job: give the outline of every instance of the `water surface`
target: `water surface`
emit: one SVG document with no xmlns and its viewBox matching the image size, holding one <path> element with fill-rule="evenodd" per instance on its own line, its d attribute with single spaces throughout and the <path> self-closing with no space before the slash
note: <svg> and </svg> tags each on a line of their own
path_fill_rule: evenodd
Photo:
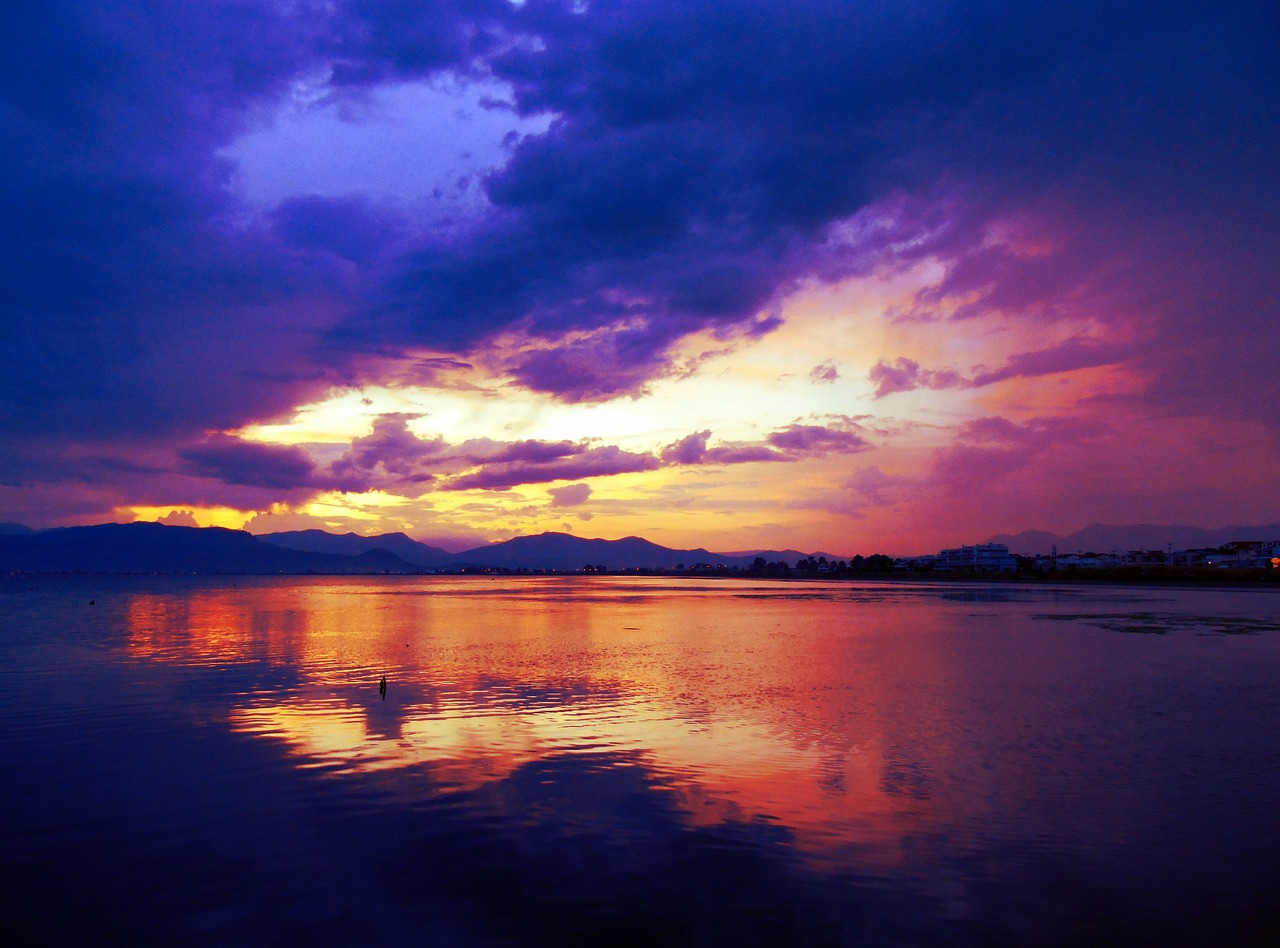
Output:
<svg viewBox="0 0 1280 948">
<path fill-rule="evenodd" d="M 625 578 L 386 578 L 16 577 L 0 581 L 0 846 L 6 926 L 29 942 L 343 943 L 392 938 L 427 944 L 1206 944 L 1263 938 L 1280 920 L 1280 598 L 1274 591 L 714 581 Z"/>
</svg>

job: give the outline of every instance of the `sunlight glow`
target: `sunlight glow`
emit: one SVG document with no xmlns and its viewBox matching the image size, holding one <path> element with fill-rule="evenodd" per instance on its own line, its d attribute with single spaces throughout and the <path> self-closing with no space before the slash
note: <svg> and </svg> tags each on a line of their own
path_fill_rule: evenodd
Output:
<svg viewBox="0 0 1280 948">
<path fill-rule="evenodd" d="M 636 534 L 673 547 L 701 546 L 713 535 L 721 551 L 793 544 L 796 536 L 837 555 L 891 549 L 903 527 L 901 505 L 912 500 L 928 512 L 930 470 L 967 422 L 990 415 L 1029 420 L 1069 411 L 1082 400 L 1135 390 L 1132 370 L 1115 365 L 1071 370 L 1072 346 L 1115 346 L 1102 324 L 1085 317 L 1024 326 L 997 312 L 970 316 L 959 331 L 952 319 L 892 319 L 943 276 L 938 262 L 927 260 L 915 266 L 829 285 L 813 283 L 798 287 L 781 307 L 782 323 L 764 337 L 707 330 L 683 338 L 669 354 L 672 370 L 638 393 L 605 401 L 568 403 L 518 385 L 505 368 L 537 342 L 513 333 L 496 338 L 486 349 L 454 356 L 429 351 L 366 363 L 367 384 L 297 408 L 288 420 L 245 427 L 232 434 L 250 441 L 303 447 L 321 468 L 335 462 L 383 416 L 399 415 L 413 435 L 455 447 L 471 441 L 499 445 L 525 440 L 606 446 L 657 458 L 668 445 L 707 430 L 707 446 L 760 445 L 790 425 L 858 424 L 866 439 L 862 449 L 738 464 L 664 465 L 652 471 L 579 478 L 591 488 L 584 501 L 561 505 L 549 491 L 567 481 L 515 485 L 509 490 L 450 490 L 448 478 L 422 487 L 420 496 L 329 491 L 251 522 L 253 530 L 319 526 L 368 534 L 391 531 L 497 539 L 552 530 L 613 538 Z M 1021 376 L 1021 364 L 1053 357 L 1064 346 L 1069 358 L 1062 373 Z M 881 390 L 872 369 L 916 372 Z M 246 517 L 224 511 L 208 521 L 237 527 Z M 999 384 L 973 386 L 970 381 L 992 371 L 1004 373 Z M 447 475 L 468 473 L 456 460 Z M 927 529 L 929 515 L 913 529 Z"/>
<path fill-rule="evenodd" d="M 201 527 L 219 527 L 236 530 L 241 529 L 250 512 L 222 506 L 205 507 L 186 505 L 182 507 L 133 505 L 116 509 L 115 514 L 118 522 L 144 521 L 148 522 L 161 521 L 168 518 L 174 522 L 184 523 L 186 519 L 182 514 L 190 514 L 195 521 L 194 525 Z M 177 518 L 172 517 L 176 512 Z"/>
</svg>

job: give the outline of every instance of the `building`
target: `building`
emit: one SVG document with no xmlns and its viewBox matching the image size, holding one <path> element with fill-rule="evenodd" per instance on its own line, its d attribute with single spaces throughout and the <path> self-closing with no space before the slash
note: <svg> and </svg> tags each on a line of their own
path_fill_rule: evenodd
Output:
<svg viewBox="0 0 1280 948">
<path fill-rule="evenodd" d="M 1007 544 L 988 543 L 943 550 L 939 553 L 935 569 L 959 572 L 1014 572 L 1017 567 L 1017 558 L 1010 553 Z"/>
</svg>

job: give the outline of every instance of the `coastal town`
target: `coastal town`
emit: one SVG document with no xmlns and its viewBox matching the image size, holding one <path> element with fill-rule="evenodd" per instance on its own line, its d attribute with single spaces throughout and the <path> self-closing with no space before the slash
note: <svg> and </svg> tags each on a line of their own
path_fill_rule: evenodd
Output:
<svg viewBox="0 0 1280 948">
<path fill-rule="evenodd" d="M 1011 573 L 1021 571 L 1041 573 L 1081 570 L 1117 570 L 1127 568 L 1160 567 L 1189 570 L 1280 569 L 1280 540 L 1256 541 L 1232 541 L 1220 547 L 1174 550 L 1171 545 L 1164 549 L 1059 552 L 1055 546 L 1049 553 L 1025 557 L 1012 554 L 1007 545 L 998 543 L 977 544 L 942 550 L 934 554 L 894 559 L 894 570 L 963 573 Z"/>
</svg>

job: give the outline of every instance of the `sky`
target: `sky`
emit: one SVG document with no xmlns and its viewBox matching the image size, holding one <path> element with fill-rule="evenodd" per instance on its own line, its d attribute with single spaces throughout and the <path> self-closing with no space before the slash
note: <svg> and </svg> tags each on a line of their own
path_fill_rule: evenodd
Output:
<svg viewBox="0 0 1280 948">
<path fill-rule="evenodd" d="M 1280 522 L 1280 17 L 1270 2 L 1146 2 L 553 0 L 70 0 L 6 8 L 0 46 L 0 518 L 37 528 L 135 519 L 272 531 L 399 532 L 453 549 L 549 530 L 606 538 L 640 535 L 666 546 L 910 554 L 1032 528 L 1066 534 L 1094 522 L 1214 525 Z"/>
</svg>

